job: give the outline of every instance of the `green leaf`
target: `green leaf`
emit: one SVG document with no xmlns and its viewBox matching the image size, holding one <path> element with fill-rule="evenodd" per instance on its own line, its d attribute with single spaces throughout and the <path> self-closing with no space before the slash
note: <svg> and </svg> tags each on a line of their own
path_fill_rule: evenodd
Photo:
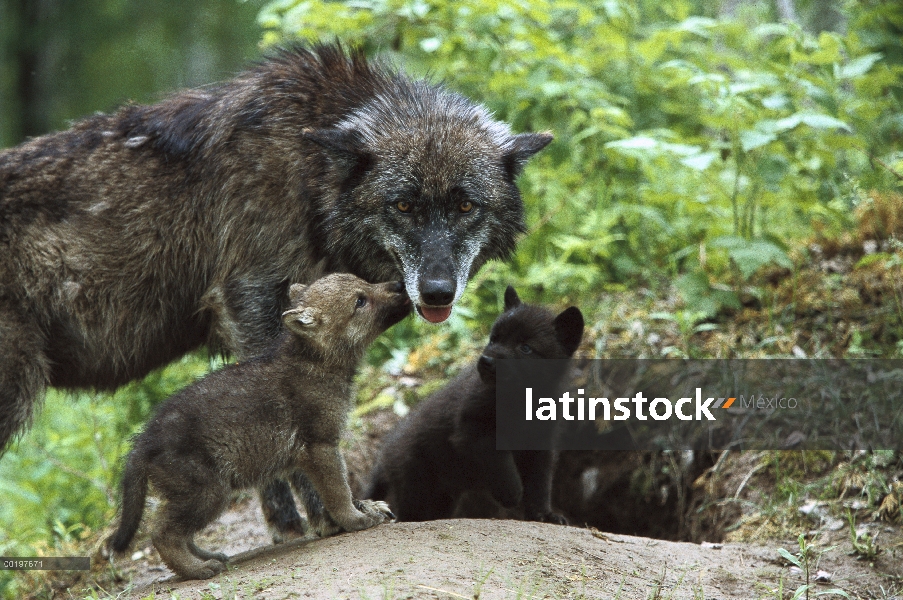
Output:
<svg viewBox="0 0 903 600">
<path fill-rule="evenodd" d="M 774 133 L 756 130 L 745 130 L 740 133 L 741 148 L 746 152 L 765 145 L 777 139 L 777 137 Z"/>
<path fill-rule="evenodd" d="M 820 591 L 815 594 L 817 596 L 821 596 L 830 594 L 835 595 L 839 595 L 846 598 L 850 598 L 850 595 L 846 591 L 837 588 L 833 588 L 828 590 Z"/>
<path fill-rule="evenodd" d="M 729 256 L 737 266 L 743 277 L 747 279 L 760 268 L 772 262 L 786 268 L 792 268 L 792 262 L 784 250 L 775 244 L 763 239 L 754 239 L 750 240 L 735 236 L 722 236 L 711 241 L 710 246 L 716 248 L 723 248 L 727 250 Z"/>
<path fill-rule="evenodd" d="M 784 548 L 779 548 L 778 551 L 779 555 L 789 562 L 798 567 L 803 568 L 799 559 Z"/>
<path fill-rule="evenodd" d="M 701 318 L 711 318 L 724 308 L 733 308 L 737 309 L 741 306 L 739 300 L 734 292 L 716 289 L 711 286 L 707 275 L 703 272 L 699 271 L 683 275 L 676 280 L 675 285 L 683 300 L 689 308 L 700 314 Z"/>
<path fill-rule="evenodd" d="M 649 137 L 641 136 L 606 143 L 604 147 L 608 148 L 634 150 L 650 150 L 655 149 L 658 145 L 657 140 Z"/>
<path fill-rule="evenodd" d="M 840 67 L 838 71 L 837 77 L 841 79 L 853 78 L 861 76 L 868 72 L 876 62 L 883 58 L 882 53 L 872 53 L 859 57 Z"/>
<path fill-rule="evenodd" d="M 810 114 L 801 114 L 800 117 L 801 122 L 813 128 L 822 129 L 839 128 L 848 131 L 852 131 L 848 124 L 831 116 L 819 113 L 814 113 Z"/>
<path fill-rule="evenodd" d="M 695 170 L 703 171 L 709 167 L 718 156 L 718 154 L 714 152 L 707 152 L 687 157 L 681 160 L 681 163 Z"/>
</svg>

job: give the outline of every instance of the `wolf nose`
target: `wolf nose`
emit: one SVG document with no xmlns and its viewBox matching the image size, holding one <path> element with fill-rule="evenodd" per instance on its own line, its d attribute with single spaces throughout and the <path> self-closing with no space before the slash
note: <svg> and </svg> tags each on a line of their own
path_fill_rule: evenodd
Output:
<svg viewBox="0 0 903 600">
<path fill-rule="evenodd" d="M 480 367 L 487 369 L 491 369 L 494 368 L 494 361 L 495 359 L 486 355 L 481 355 L 478 361 Z"/>
<path fill-rule="evenodd" d="M 421 297 L 424 303 L 433 306 L 445 306 L 451 304 L 454 299 L 455 289 L 453 282 L 449 280 L 426 280 L 422 282 L 420 292 Z"/>
</svg>

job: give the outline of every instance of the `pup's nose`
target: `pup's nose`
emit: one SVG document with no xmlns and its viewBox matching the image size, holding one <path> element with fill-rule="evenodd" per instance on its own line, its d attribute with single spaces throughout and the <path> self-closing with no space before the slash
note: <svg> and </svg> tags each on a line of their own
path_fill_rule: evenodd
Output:
<svg viewBox="0 0 903 600">
<path fill-rule="evenodd" d="M 401 293 L 405 291 L 405 287 L 403 282 L 399 281 L 395 281 L 388 284 L 388 291 L 395 293 Z"/>
<path fill-rule="evenodd" d="M 490 369 L 494 368 L 494 361 L 495 359 L 484 354 L 485 355 L 481 355 L 478 361 L 479 365 L 480 366 L 486 369 Z"/>
<path fill-rule="evenodd" d="M 454 283 L 450 280 L 435 279 L 425 280 L 421 283 L 420 295 L 424 303 L 433 306 L 445 306 L 451 304 L 454 299 L 455 291 Z"/>
</svg>

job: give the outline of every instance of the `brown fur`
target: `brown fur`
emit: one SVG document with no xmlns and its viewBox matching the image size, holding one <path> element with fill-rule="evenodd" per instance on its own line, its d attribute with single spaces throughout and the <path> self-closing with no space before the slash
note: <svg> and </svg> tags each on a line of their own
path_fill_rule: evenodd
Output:
<svg viewBox="0 0 903 600">
<path fill-rule="evenodd" d="M 292 478 L 301 469 L 314 486 L 331 520 L 340 530 L 355 531 L 379 524 L 392 516 L 385 503 L 353 502 L 339 443 L 352 403 L 352 378 L 366 348 L 376 336 L 411 312 L 402 283 L 370 284 L 348 274 L 333 274 L 306 286 L 291 286 L 293 307 L 282 316 L 288 330 L 265 354 L 224 368 L 187 388 L 164 403 L 133 445 L 123 478 L 123 507 L 121 525 L 111 541 L 113 551 L 126 551 L 140 521 L 149 482 L 163 500 L 153 531 L 153 542 L 165 563 L 183 578 L 209 578 L 223 569 L 227 557 L 196 548 L 192 537 L 227 508 L 232 490 L 261 485 L 275 478 Z"/>
</svg>

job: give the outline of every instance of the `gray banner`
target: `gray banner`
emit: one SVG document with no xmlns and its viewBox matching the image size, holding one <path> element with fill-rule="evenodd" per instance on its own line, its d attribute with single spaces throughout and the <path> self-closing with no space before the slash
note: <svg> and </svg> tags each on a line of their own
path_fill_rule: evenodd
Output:
<svg viewBox="0 0 903 600">
<path fill-rule="evenodd" d="M 497 449 L 511 450 L 592 449 L 629 450 L 818 449 L 903 449 L 903 360 L 739 359 L 725 360 L 615 359 L 582 361 L 502 360 L 497 365 Z"/>
<path fill-rule="evenodd" d="M 0 570 L 90 570 L 90 557 L 0 557 Z"/>
</svg>

